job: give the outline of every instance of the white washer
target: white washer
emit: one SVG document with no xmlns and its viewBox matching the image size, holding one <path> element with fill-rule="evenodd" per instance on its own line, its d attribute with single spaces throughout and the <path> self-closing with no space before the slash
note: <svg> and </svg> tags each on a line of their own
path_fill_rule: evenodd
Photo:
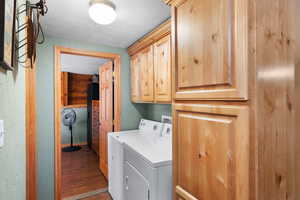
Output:
<svg viewBox="0 0 300 200">
<path fill-rule="evenodd" d="M 163 127 L 163 123 L 142 119 L 140 122 L 138 130 L 125 131 L 109 133 L 108 136 L 108 161 L 109 175 L 108 173 L 109 179 L 109 191 L 112 196 L 114 200 L 126 200 L 124 196 L 124 147 L 123 149 L 124 143 L 130 142 L 136 144 L 134 143 L 139 143 L 142 141 L 154 142 L 157 137 L 161 134 Z"/>
<path fill-rule="evenodd" d="M 123 136 L 127 134 L 136 134 L 140 131 L 136 130 L 132 130 L 134 131 L 127 131 L 121 132 L 109 133 L 108 140 L 108 173 L 109 181 L 108 188 L 111 195 L 114 200 L 122 200 L 124 199 L 123 194 L 123 145 Z"/>
</svg>

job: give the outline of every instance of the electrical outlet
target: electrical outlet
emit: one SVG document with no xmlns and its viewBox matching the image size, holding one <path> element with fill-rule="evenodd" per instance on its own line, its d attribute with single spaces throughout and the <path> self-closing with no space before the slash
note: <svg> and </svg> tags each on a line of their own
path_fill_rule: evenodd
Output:
<svg viewBox="0 0 300 200">
<path fill-rule="evenodd" d="M 0 148 L 4 146 L 4 121 L 2 120 L 0 120 Z"/>
</svg>

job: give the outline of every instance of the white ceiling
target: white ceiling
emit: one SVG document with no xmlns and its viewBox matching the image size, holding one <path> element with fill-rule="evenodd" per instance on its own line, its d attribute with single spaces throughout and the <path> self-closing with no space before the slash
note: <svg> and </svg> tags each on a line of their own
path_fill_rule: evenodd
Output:
<svg viewBox="0 0 300 200">
<path fill-rule="evenodd" d="M 61 71 L 66 72 L 70 72 L 80 74 L 98 74 L 99 67 L 108 61 L 110 60 L 106 59 L 103 59 L 94 57 L 82 56 L 66 54 L 62 54 L 61 57 Z"/>
<path fill-rule="evenodd" d="M 120 47 L 124 48 L 129 46 L 137 40 L 170 17 L 170 8 L 161 0 L 112 0 L 116 6 L 117 17 L 116 21 L 109 25 L 98 25 L 89 18 L 88 9 L 89 0 L 47 0 L 47 4 L 49 11 L 46 16 L 41 18 L 42 25 L 46 35 L 79 41 L 83 41 L 96 44 L 103 44 L 115 47 Z"/>
</svg>

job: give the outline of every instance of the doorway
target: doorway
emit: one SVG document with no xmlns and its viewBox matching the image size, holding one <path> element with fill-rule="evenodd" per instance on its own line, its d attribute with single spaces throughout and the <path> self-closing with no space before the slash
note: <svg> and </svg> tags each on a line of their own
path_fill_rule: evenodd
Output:
<svg viewBox="0 0 300 200">
<path fill-rule="evenodd" d="M 100 83 L 99 84 L 99 93 L 100 97 L 99 110 L 100 129 L 99 138 L 99 168 L 104 176 L 107 178 L 107 145 L 106 136 L 109 131 L 120 131 L 121 106 L 120 73 L 121 62 L 118 54 L 100 52 L 86 51 L 56 46 L 55 49 L 55 199 L 59 200 L 63 198 L 62 191 L 62 146 L 63 148 L 61 135 L 62 131 L 61 121 L 62 119 L 61 113 L 63 106 L 63 90 L 62 83 L 63 79 L 62 70 L 62 55 L 71 55 L 84 56 L 105 59 L 111 61 L 106 63 L 99 68 Z M 79 152 L 82 154 L 86 155 L 87 146 L 84 146 Z M 73 160 L 72 159 L 69 153 L 69 160 Z M 66 160 L 65 156 L 63 160 Z"/>
</svg>

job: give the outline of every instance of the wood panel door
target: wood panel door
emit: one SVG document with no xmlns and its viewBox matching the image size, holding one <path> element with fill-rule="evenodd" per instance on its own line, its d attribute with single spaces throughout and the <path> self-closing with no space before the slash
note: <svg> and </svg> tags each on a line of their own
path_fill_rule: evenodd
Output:
<svg viewBox="0 0 300 200">
<path fill-rule="evenodd" d="M 194 200 L 249 200 L 249 123 L 248 108 L 244 106 L 203 105 L 199 104 L 190 105 L 186 104 L 174 104 L 173 108 L 174 126 L 173 149 L 173 175 L 174 181 L 175 199 Z"/>
<path fill-rule="evenodd" d="M 154 100 L 154 75 L 153 56 L 153 46 L 150 46 L 141 51 L 141 96 L 141 100 L 144 102 L 153 102 Z"/>
<path fill-rule="evenodd" d="M 107 136 L 108 132 L 112 132 L 113 128 L 113 72 L 113 63 L 110 61 L 100 67 L 99 70 L 100 83 L 99 87 L 100 93 L 100 112 L 99 110 L 100 116 L 100 130 L 99 139 L 100 139 L 99 143 L 100 147 L 99 151 L 100 153 L 99 157 L 100 162 L 99 163 L 101 172 L 103 173 L 106 178 L 108 178 L 108 140 Z"/>
<path fill-rule="evenodd" d="M 174 93 L 175 99 L 182 100 L 200 100 L 204 99 L 219 100 L 247 100 L 248 96 L 248 76 L 247 61 L 248 45 L 247 41 L 248 27 L 247 10 L 248 0 L 180 0 L 178 1 L 173 1 L 172 14 L 172 21 L 174 30 L 172 47 L 174 71 Z"/>
<path fill-rule="evenodd" d="M 171 102 L 171 54 L 170 47 L 171 49 L 170 39 L 170 35 L 168 35 L 160 40 L 154 44 L 154 61 L 155 83 L 155 102 Z"/>
<path fill-rule="evenodd" d="M 138 54 L 131 57 L 131 98 L 133 102 L 140 102 L 140 79 L 141 61 L 140 54 Z"/>
</svg>

